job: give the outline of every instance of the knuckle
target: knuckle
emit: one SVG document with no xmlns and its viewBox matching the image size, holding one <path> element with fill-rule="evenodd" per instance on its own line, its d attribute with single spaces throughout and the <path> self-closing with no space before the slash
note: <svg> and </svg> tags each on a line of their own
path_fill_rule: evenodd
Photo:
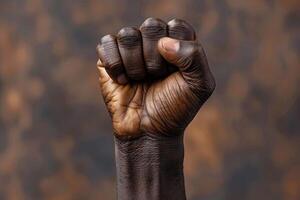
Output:
<svg viewBox="0 0 300 200">
<path fill-rule="evenodd" d="M 161 19 L 150 17 L 151 18 L 147 18 L 142 24 L 141 27 L 150 26 L 166 26 L 165 21 L 164 23 Z"/>
<path fill-rule="evenodd" d="M 110 68 L 114 68 L 118 66 L 118 67 L 122 65 L 121 59 L 118 50 L 118 48 L 115 42 L 108 42 L 105 44 L 103 44 L 99 50 L 99 56 L 102 62 L 103 61 L 105 65 L 106 66 Z"/>
<path fill-rule="evenodd" d="M 115 36 L 114 36 L 110 34 L 103 36 L 100 41 L 101 44 L 104 44 L 108 42 L 111 42 L 115 40 Z"/>
<path fill-rule="evenodd" d="M 102 44 L 103 50 L 105 53 L 106 54 L 110 55 L 111 54 L 118 54 L 118 49 L 117 44 L 113 41 L 109 41 L 111 42 L 108 42 L 104 44 Z"/>
<path fill-rule="evenodd" d="M 167 35 L 167 24 L 163 21 L 159 19 L 153 18 L 149 18 L 144 21 L 145 22 L 141 25 L 140 29 L 143 36 L 143 37 L 151 39 L 158 39 Z"/>
<path fill-rule="evenodd" d="M 105 62 L 105 63 L 111 65 L 109 64 L 115 61 L 113 60 L 118 60 L 119 58 L 118 51 L 118 47 L 115 40 L 114 36 L 110 35 L 105 35 L 107 36 L 102 37 L 101 41 L 101 45 L 99 45 L 98 50 L 99 58 L 100 56 L 101 60 Z"/>
<path fill-rule="evenodd" d="M 123 71 L 122 63 L 118 61 L 111 63 L 106 67 L 107 72 L 108 70 L 110 74 L 114 76 L 116 76 L 122 73 Z"/>
<path fill-rule="evenodd" d="M 186 23 L 184 20 L 176 18 L 173 19 L 168 22 L 169 27 L 170 26 L 172 27 L 175 26 L 179 26 L 177 25 L 181 26 L 184 26 Z"/>
<path fill-rule="evenodd" d="M 136 35 L 138 31 L 135 27 L 125 27 L 123 28 L 118 32 L 118 36 L 134 35 Z"/>
<path fill-rule="evenodd" d="M 192 26 L 184 20 L 180 19 L 174 19 L 170 21 L 169 20 L 168 25 L 169 35 L 176 38 L 184 40 L 189 39 L 194 39 L 195 37 L 195 32 Z"/>
<path fill-rule="evenodd" d="M 140 45 L 141 38 L 140 31 L 135 28 L 131 27 L 125 27 L 120 30 L 117 36 L 119 45 L 123 46 L 127 48 L 138 46 Z"/>
</svg>

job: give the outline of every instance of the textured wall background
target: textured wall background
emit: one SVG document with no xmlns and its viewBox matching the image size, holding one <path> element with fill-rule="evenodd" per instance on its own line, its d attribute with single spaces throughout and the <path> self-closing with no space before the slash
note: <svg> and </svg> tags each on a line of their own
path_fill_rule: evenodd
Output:
<svg viewBox="0 0 300 200">
<path fill-rule="evenodd" d="M 190 200 L 296 200 L 300 199 L 300 126 L 299 122 L 300 112 L 300 13 L 300 4 L 298 0 L 254 0 L 250 1 L 228 0 L 165 0 L 143 1 L 114 0 L 1 0 L 0 5 L 0 200 L 115 200 L 115 173 L 110 120 L 98 91 L 95 46 L 100 36 L 109 33 L 115 33 L 124 26 L 139 26 L 145 18 L 150 16 L 159 17 L 167 21 L 175 17 L 186 19 L 196 27 L 199 37 L 207 51 L 211 67 L 217 79 L 217 90 L 189 127 L 185 139 L 186 147 L 185 168 L 187 191 Z"/>
</svg>

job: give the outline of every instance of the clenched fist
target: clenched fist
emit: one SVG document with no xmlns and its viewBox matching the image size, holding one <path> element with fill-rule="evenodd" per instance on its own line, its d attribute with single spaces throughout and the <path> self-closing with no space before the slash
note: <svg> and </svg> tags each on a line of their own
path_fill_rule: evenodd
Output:
<svg viewBox="0 0 300 200">
<path fill-rule="evenodd" d="M 107 107 L 112 119 L 113 128 L 116 135 L 124 138 L 140 136 L 144 134 L 150 134 L 154 136 L 168 135 L 166 136 L 181 134 L 189 123 L 194 117 L 203 103 L 205 102 L 212 93 L 215 87 L 215 82 L 208 65 L 205 54 L 203 49 L 197 41 L 195 32 L 191 25 L 182 20 L 175 19 L 167 23 L 159 19 L 152 18 L 148 18 L 139 28 L 127 27 L 120 30 L 117 35 L 107 35 L 102 38 L 97 48 L 99 59 L 97 64 L 100 72 L 100 86 Z"/>
<path fill-rule="evenodd" d="M 194 29 L 185 21 L 176 19 L 166 23 L 159 19 L 149 18 L 141 25 L 139 29 L 130 27 L 121 29 L 117 35 L 107 35 L 102 38 L 97 48 L 99 59 L 97 64 L 100 72 L 100 86 L 107 107 L 112 119 L 115 136 L 115 150 L 117 174 L 117 195 L 119 200 L 186 200 L 184 183 L 183 166 L 184 149 L 183 144 L 183 133 L 185 128 L 194 117 L 202 105 L 212 93 L 215 87 L 215 81 L 209 69 L 204 51 L 197 41 Z"/>
</svg>

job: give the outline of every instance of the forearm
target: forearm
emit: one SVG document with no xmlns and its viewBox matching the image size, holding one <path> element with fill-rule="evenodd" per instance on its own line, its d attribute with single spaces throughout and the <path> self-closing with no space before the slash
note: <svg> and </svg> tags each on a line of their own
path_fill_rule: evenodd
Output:
<svg viewBox="0 0 300 200">
<path fill-rule="evenodd" d="M 116 167 L 117 169 L 117 190 L 118 200 L 159 200 L 163 199 L 182 200 L 186 200 L 185 193 L 183 167 L 184 150 L 183 143 L 183 135 L 165 138 L 155 138 L 145 135 L 135 139 L 125 141 L 115 138 Z"/>
<path fill-rule="evenodd" d="M 192 26 L 183 20 L 175 19 L 167 23 L 159 19 L 149 18 L 139 28 L 127 27 L 122 29 L 115 35 L 107 35 L 102 38 L 97 48 L 99 57 L 98 66 L 100 77 L 100 87 L 108 110 L 112 119 L 112 123 L 115 134 L 115 144 L 117 175 L 117 190 L 118 200 L 186 200 L 183 170 L 184 149 L 182 132 L 195 116 L 202 105 L 212 93 L 215 87 L 215 82 L 208 65 L 204 51 L 196 38 L 196 33 Z M 134 139 L 122 139 L 118 137 L 138 137 Z"/>
</svg>

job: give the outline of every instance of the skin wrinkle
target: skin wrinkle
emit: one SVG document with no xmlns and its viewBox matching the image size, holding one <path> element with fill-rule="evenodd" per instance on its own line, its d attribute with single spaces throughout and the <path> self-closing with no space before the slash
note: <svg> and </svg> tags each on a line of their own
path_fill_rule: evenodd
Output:
<svg viewBox="0 0 300 200">
<path fill-rule="evenodd" d="M 168 127 L 168 124 L 165 119 L 168 117 L 166 116 L 172 116 L 168 114 L 168 112 L 167 105 L 165 105 L 170 103 L 166 102 L 168 100 L 164 98 L 160 95 L 164 95 L 160 92 L 157 92 L 157 95 L 156 95 L 159 101 L 163 103 L 159 104 L 154 104 L 156 116 L 157 114 L 160 118 L 160 121 L 163 123 L 160 128 L 162 133 L 167 134 L 166 129 L 165 131 L 163 127 Z M 168 85 L 167 83 L 166 86 Z M 160 106 L 159 108 L 157 107 Z"/>
<path fill-rule="evenodd" d="M 157 92 L 157 95 L 156 95 L 159 101 L 163 103 L 159 104 L 154 104 L 156 111 L 156 112 L 160 117 L 162 122 L 166 121 L 164 119 L 167 117 L 162 115 L 164 115 L 164 114 L 168 115 L 168 111 L 166 105 L 167 104 L 166 101 L 167 99 L 161 97 L 162 94 L 159 92 Z M 163 124 L 166 126 L 166 123 Z M 160 106 L 159 108 L 157 107 Z"/>
<path fill-rule="evenodd" d="M 157 43 L 160 38 L 167 36 L 167 24 L 161 20 L 152 18 L 148 18 L 140 27 L 140 29 L 142 37 L 142 44 L 143 54 L 145 66 L 149 75 L 158 78 L 166 75 L 167 73 L 167 69 L 165 66 L 164 68 L 165 64 L 164 60 L 159 53 L 157 47 Z"/>
<path fill-rule="evenodd" d="M 170 37 L 183 40 L 195 40 L 195 32 L 192 27 L 191 25 L 184 21 L 179 19 L 174 19 L 168 23 L 168 33 L 169 37 Z"/>
<path fill-rule="evenodd" d="M 151 126 L 156 130 L 158 130 L 157 124 L 159 124 L 159 121 L 158 123 L 157 119 L 151 117 L 151 116 L 148 111 L 148 107 L 146 105 L 145 107 L 145 111 L 144 109 L 145 116 L 147 116 L 149 117 L 150 126 Z M 147 131 L 149 134 L 153 134 L 151 130 L 147 130 Z M 147 132 L 142 128 L 142 125 L 141 128 L 143 131 L 143 132 Z M 141 121 L 141 125 L 143 124 L 143 118 Z M 145 119 L 146 117 L 144 117 L 144 118 Z M 157 122 L 155 123 L 152 122 Z"/>
<path fill-rule="evenodd" d="M 170 87 L 170 84 L 167 84 L 167 90 L 168 88 L 166 95 L 165 93 L 165 98 L 169 100 L 169 104 L 171 104 L 171 99 L 174 98 L 172 99 L 176 98 L 176 95 L 171 95 L 175 93 L 173 92 L 176 92 L 176 90 L 172 90 Z M 176 113 L 177 111 L 176 112 L 176 107 L 170 107 L 170 114 L 172 113 Z M 177 96 L 179 96 L 181 95 L 177 93 Z M 176 79 L 175 77 L 174 79 Z M 168 94 L 170 95 L 167 95 Z"/>
<path fill-rule="evenodd" d="M 97 46 L 99 46 L 98 50 L 100 51 L 99 55 L 102 60 L 105 64 L 105 68 L 107 69 L 109 74 L 111 75 L 114 80 L 116 80 L 119 74 L 123 73 L 122 61 L 121 60 L 119 51 L 117 45 L 116 39 L 114 36 L 110 35 L 107 35 L 102 38 L 100 43 L 102 43 Z"/>
<path fill-rule="evenodd" d="M 158 41 L 158 39 L 167 35 L 167 24 L 161 20 L 152 18 L 147 18 L 144 23 L 140 26 L 140 30 L 144 39 L 146 39 Z"/>
<path fill-rule="evenodd" d="M 142 33 L 143 37 L 147 39 L 156 41 L 162 37 L 166 36 L 167 34 L 166 24 L 165 26 L 159 25 L 149 25 L 151 26 L 147 25 L 149 26 L 145 26 L 140 29 Z"/>
<path fill-rule="evenodd" d="M 185 194 L 183 170 L 183 160 L 184 156 L 183 135 L 185 129 L 195 116 L 202 105 L 211 94 L 214 88 L 214 80 L 209 70 L 203 49 L 195 48 L 199 45 L 195 38 L 195 32 L 189 24 L 182 20 L 173 20 L 167 24 L 158 19 L 150 18 L 139 29 L 133 28 L 122 28 L 117 37 L 111 36 L 103 39 L 109 40 L 109 37 L 117 39 L 97 49 L 99 57 L 106 60 L 103 65 L 99 67 L 100 77 L 100 87 L 108 110 L 112 119 L 115 141 L 115 149 L 117 173 L 117 195 L 119 200 L 159 200 L 163 199 L 182 200 L 186 199 Z M 162 46 L 164 38 L 170 32 L 179 44 L 179 50 L 169 51 Z M 129 81 L 122 84 L 115 82 L 116 76 L 109 69 L 116 70 L 119 66 L 118 73 L 125 74 Z M 166 24 L 166 28 L 159 26 Z M 111 67 L 117 64 L 118 67 Z"/>
<path fill-rule="evenodd" d="M 134 80 L 140 80 L 144 78 L 145 77 L 145 73 L 144 62 L 142 54 L 142 40 L 140 31 L 138 29 L 134 28 L 127 27 L 120 30 L 117 37 L 118 47 L 119 45 L 119 51 L 128 77 Z"/>
<path fill-rule="evenodd" d="M 111 62 L 110 65 L 110 67 L 107 67 L 107 70 L 109 70 L 109 73 L 116 77 L 117 77 L 117 75 L 121 74 L 123 71 L 121 65 L 123 64 L 119 61 L 114 61 L 116 62 Z"/>
<path fill-rule="evenodd" d="M 135 47 L 140 46 L 139 40 L 140 42 L 140 36 L 138 35 L 125 35 L 123 36 L 118 36 L 118 41 L 119 45 L 125 48 L 131 49 L 132 48 L 134 49 Z"/>
<path fill-rule="evenodd" d="M 143 84 L 141 89 L 142 91 L 142 96 L 140 108 L 142 108 L 144 104 L 144 98 L 145 94 L 144 96 L 145 92 L 144 94 L 145 90 L 144 87 L 145 87 Z M 141 126 L 142 122 L 141 124 L 142 121 L 143 113 L 141 110 L 141 113 L 137 114 L 139 115 L 140 124 L 139 122 L 139 129 L 142 130 Z"/>
<path fill-rule="evenodd" d="M 174 96 L 172 94 L 172 89 L 171 91 L 168 83 L 167 85 L 167 89 L 168 89 L 166 93 L 162 98 L 166 99 L 167 103 L 167 105 L 171 105 L 172 104 L 171 100 L 173 96 L 174 99 Z M 171 122 L 173 121 L 177 121 L 175 120 L 175 116 L 171 114 L 174 113 L 179 113 L 175 110 L 178 108 L 174 107 L 173 108 L 173 113 L 172 111 L 172 107 L 170 106 L 168 106 L 164 105 L 165 109 L 168 111 L 168 115 L 171 116 L 171 120 L 172 118 Z M 170 123 L 169 128 L 175 129 L 174 128 L 176 127 L 176 123 Z M 169 108 L 169 109 L 166 108 L 170 107 Z M 164 119 L 166 119 L 165 117 Z M 170 95 L 167 95 L 168 94 Z"/>
<path fill-rule="evenodd" d="M 160 114 L 158 114 L 158 111 L 157 107 L 158 105 L 153 102 L 156 102 L 155 95 L 154 96 L 155 86 L 154 89 L 152 91 L 152 97 L 151 95 L 152 99 L 151 104 L 153 108 L 152 110 L 154 111 L 149 115 L 151 116 L 154 112 L 154 116 L 155 115 L 160 119 L 156 120 L 158 121 L 158 125 L 162 123 L 164 124 L 164 120 L 162 119 Z M 158 129 L 159 130 L 163 132 L 160 127 L 162 127 L 162 125 L 160 125 Z M 163 106 L 163 103 L 162 104 Z"/>
</svg>

